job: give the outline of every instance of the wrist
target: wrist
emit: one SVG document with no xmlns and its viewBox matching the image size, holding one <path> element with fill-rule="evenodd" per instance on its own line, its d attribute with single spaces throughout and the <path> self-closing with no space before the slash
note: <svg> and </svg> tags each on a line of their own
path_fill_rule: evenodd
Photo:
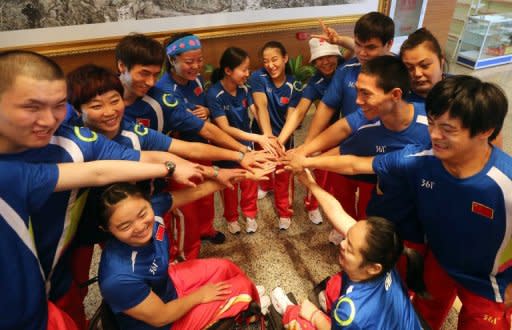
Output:
<svg viewBox="0 0 512 330">
<path fill-rule="evenodd" d="M 240 164 L 242 162 L 245 156 L 245 153 L 241 151 L 239 151 L 237 152 L 238 156 L 237 160 Z"/>
<path fill-rule="evenodd" d="M 315 324 L 314 322 L 315 316 L 316 318 L 318 314 L 322 312 L 318 309 L 316 309 L 311 315 L 310 319 L 309 320 L 310 323 L 314 325 Z"/>
<path fill-rule="evenodd" d="M 164 163 L 167 170 L 167 172 L 166 177 L 169 178 L 173 176 L 175 172 L 176 168 L 176 164 L 174 162 L 170 161 L 167 161 Z"/>
<path fill-rule="evenodd" d="M 213 176 L 213 178 L 217 178 L 219 176 L 219 172 L 220 170 L 218 166 L 212 166 L 213 172 L 212 178 Z"/>
</svg>

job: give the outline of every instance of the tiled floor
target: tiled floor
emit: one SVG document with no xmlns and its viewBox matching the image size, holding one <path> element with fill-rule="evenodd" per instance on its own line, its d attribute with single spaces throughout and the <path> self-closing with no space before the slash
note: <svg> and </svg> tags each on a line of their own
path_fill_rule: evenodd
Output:
<svg viewBox="0 0 512 330">
<path fill-rule="evenodd" d="M 287 231 L 278 231 L 277 216 L 274 209 L 271 195 L 259 201 L 259 210 L 258 218 L 259 228 L 257 233 L 248 235 L 243 232 L 237 236 L 230 235 L 222 218 L 222 206 L 217 195 L 216 204 L 216 227 L 227 234 L 227 241 L 224 245 L 215 246 L 207 243 L 203 247 L 201 257 L 223 257 L 231 259 L 241 266 L 257 284 L 262 284 L 269 290 L 276 286 L 282 286 L 285 290 L 294 292 L 299 301 L 305 298 L 316 283 L 325 277 L 338 271 L 337 260 L 337 248 L 326 241 L 331 226 L 325 222 L 320 225 L 314 225 L 308 220 L 304 211 L 303 198 L 305 191 L 297 184 L 296 189 L 294 206 L 295 214 L 291 228 Z M 505 66 L 473 72 L 458 65 L 451 65 L 450 72 L 455 73 L 473 74 L 484 80 L 500 84 L 507 94 L 508 98 L 512 101 L 512 65 Z M 512 153 L 512 114 L 508 115 L 504 129 L 504 148 L 508 153 Z M 93 287 L 86 303 L 89 315 L 98 305 L 100 298 L 96 287 Z M 456 313 L 454 309 L 443 329 L 456 329 Z M 296 141 L 300 144 L 304 138 L 304 127 L 297 135 Z M 307 122 L 304 126 L 309 127 Z"/>
</svg>

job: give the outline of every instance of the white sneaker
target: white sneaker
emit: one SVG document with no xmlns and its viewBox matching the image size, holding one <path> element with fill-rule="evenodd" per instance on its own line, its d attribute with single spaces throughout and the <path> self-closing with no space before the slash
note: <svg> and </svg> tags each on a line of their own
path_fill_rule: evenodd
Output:
<svg viewBox="0 0 512 330">
<path fill-rule="evenodd" d="M 271 292 L 271 296 L 270 296 L 272 304 L 276 310 L 280 315 L 283 315 L 286 310 L 287 307 L 294 304 L 289 300 L 289 299 L 283 289 L 279 287 L 277 287 Z"/>
<path fill-rule="evenodd" d="M 265 198 L 269 192 L 269 191 L 262 190 L 261 188 L 258 188 L 257 199 L 259 200 Z"/>
<path fill-rule="evenodd" d="M 308 211 L 308 217 L 309 219 L 312 223 L 317 225 L 322 223 L 323 222 L 323 218 L 321 213 L 319 209 L 317 207 L 317 209 L 310 211 Z"/>
<path fill-rule="evenodd" d="M 329 234 L 328 238 L 329 242 L 330 242 L 335 245 L 338 245 L 343 241 L 344 237 L 343 235 L 336 230 L 334 229 L 332 229 Z"/>
<path fill-rule="evenodd" d="M 327 300 L 325 292 L 325 290 L 322 290 L 318 295 L 318 301 L 321 308 L 324 312 L 327 312 Z"/>
<path fill-rule="evenodd" d="M 290 227 L 291 223 L 291 218 L 280 217 L 279 220 L 279 229 L 282 230 L 286 230 Z"/>
<path fill-rule="evenodd" d="M 266 315 L 271 304 L 271 300 L 269 296 L 267 295 L 263 295 L 265 296 L 260 296 L 260 305 L 261 313 L 264 315 Z"/>
<path fill-rule="evenodd" d="M 246 229 L 245 229 L 247 233 L 252 233 L 256 232 L 256 231 L 258 227 L 258 223 L 257 225 L 256 219 L 248 217 L 246 219 Z"/>
<path fill-rule="evenodd" d="M 241 230 L 241 228 L 237 220 L 232 222 L 228 222 L 228 226 L 227 224 L 228 230 L 229 232 L 234 235 L 238 234 Z"/>
</svg>

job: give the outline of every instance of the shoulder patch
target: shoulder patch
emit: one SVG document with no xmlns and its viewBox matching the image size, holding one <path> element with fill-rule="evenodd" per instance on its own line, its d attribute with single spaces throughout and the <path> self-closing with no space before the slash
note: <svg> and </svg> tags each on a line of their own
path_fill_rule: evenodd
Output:
<svg viewBox="0 0 512 330">
<path fill-rule="evenodd" d="M 86 142 L 93 142 L 97 140 L 98 139 L 98 135 L 94 131 L 87 129 L 85 129 L 82 127 L 75 126 L 74 129 L 74 133 L 81 141 Z"/>
<path fill-rule="evenodd" d="M 356 311 L 355 306 L 351 298 L 345 296 L 338 300 L 338 302 L 336 303 L 334 316 L 336 321 L 340 326 L 344 326 L 345 327 L 351 324 L 353 321 L 355 317 Z M 343 303 L 345 303 L 349 305 L 350 311 L 348 318 L 346 320 L 342 320 L 336 311 L 338 310 Z"/>
<path fill-rule="evenodd" d="M 165 93 L 162 97 L 162 101 L 165 106 L 173 108 L 177 106 L 179 102 L 173 95 L 169 93 Z"/>
<path fill-rule="evenodd" d="M 293 87 L 296 91 L 300 92 L 303 91 L 304 87 L 305 87 L 301 82 L 296 80 L 296 81 L 293 82 Z"/>
<path fill-rule="evenodd" d="M 134 126 L 134 131 L 137 135 L 142 136 L 144 136 L 148 134 L 149 133 L 149 129 L 143 125 L 141 124 L 137 124 L 135 125 Z"/>
</svg>

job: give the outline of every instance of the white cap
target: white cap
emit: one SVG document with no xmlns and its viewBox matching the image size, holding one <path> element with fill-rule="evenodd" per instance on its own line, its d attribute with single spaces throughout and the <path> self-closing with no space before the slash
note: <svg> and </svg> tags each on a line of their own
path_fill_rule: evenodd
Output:
<svg viewBox="0 0 512 330">
<path fill-rule="evenodd" d="M 337 56 L 342 56 L 338 46 L 331 44 L 326 41 L 322 39 L 316 38 L 311 38 L 309 42 L 311 56 L 310 61 L 311 62 L 320 57 L 332 55 Z"/>
</svg>

